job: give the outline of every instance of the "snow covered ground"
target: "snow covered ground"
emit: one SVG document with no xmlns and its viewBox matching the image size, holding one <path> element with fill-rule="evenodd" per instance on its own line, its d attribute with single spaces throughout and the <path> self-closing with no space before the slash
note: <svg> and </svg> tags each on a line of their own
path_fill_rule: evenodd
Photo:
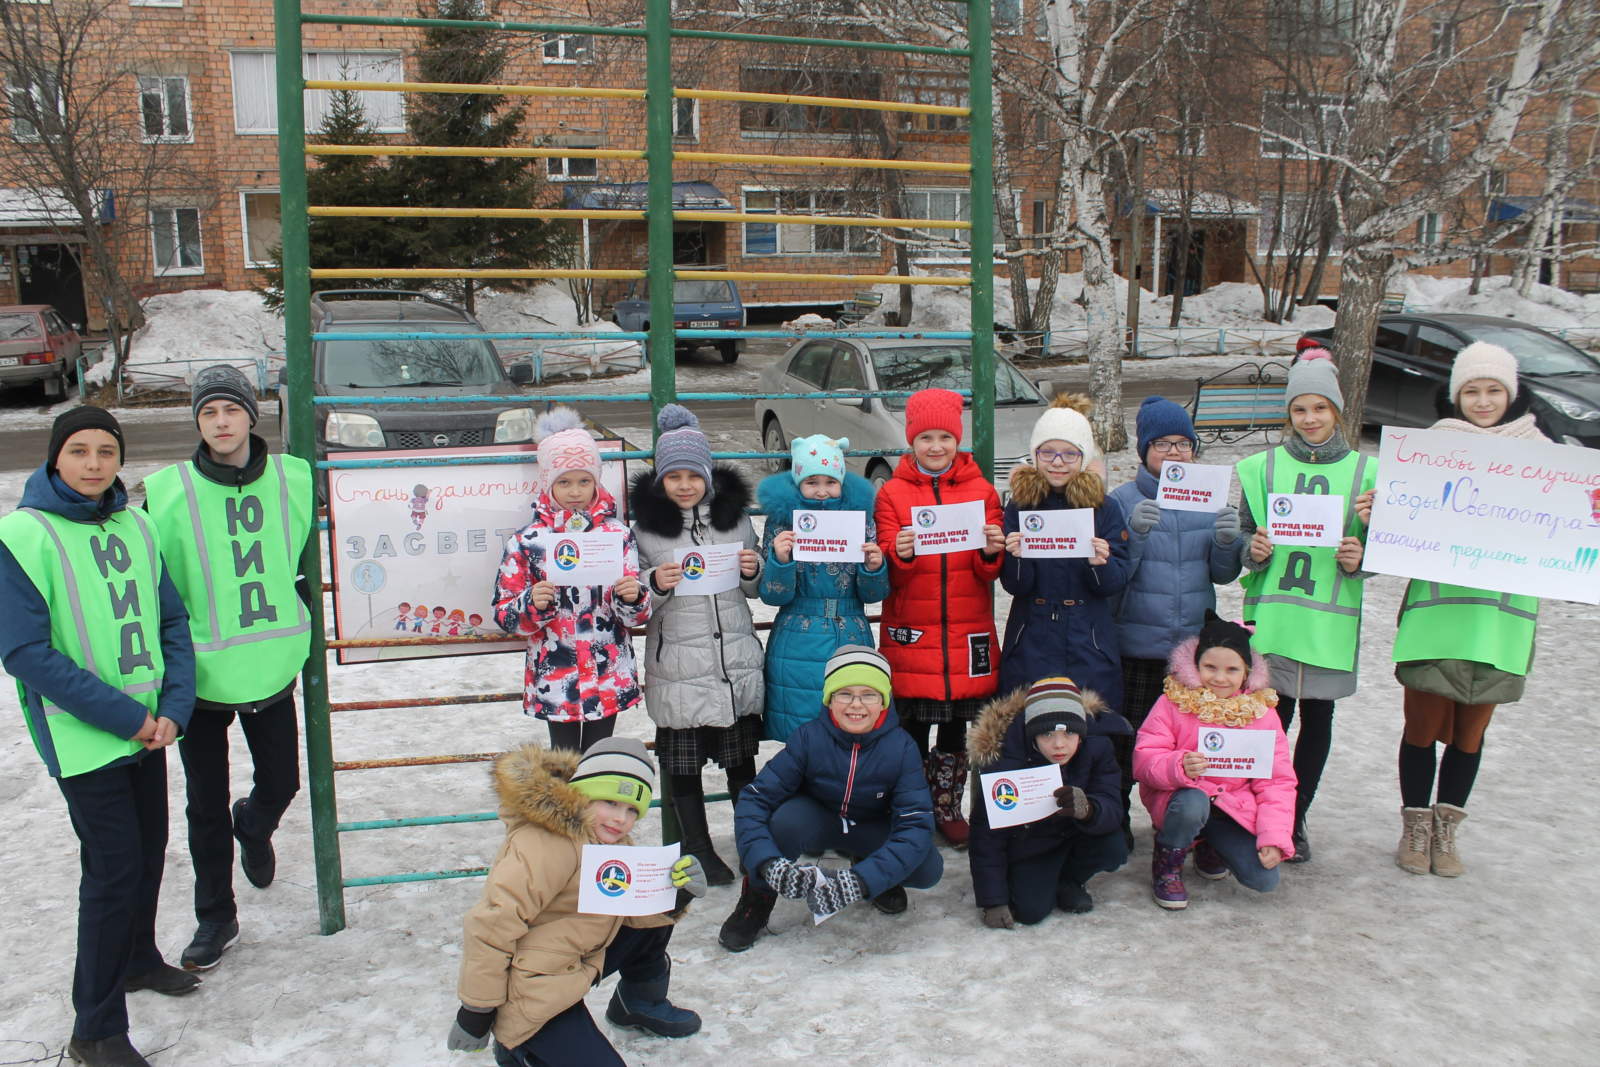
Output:
<svg viewBox="0 0 1600 1067">
<path fill-rule="evenodd" d="M 1150 901 L 1148 820 L 1136 804 L 1139 845 L 1127 868 L 1092 881 L 1096 910 L 1009 932 L 984 929 L 973 904 L 965 855 L 945 849 L 946 878 L 894 919 L 860 905 L 815 930 L 799 903 L 781 902 L 768 935 L 742 956 L 723 952 L 714 937 L 737 897 L 734 888 L 712 890 L 677 930 L 672 997 L 705 1017 L 701 1034 L 675 1042 L 606 1029 L 630 1064 L 1047 1063 L 1590 1063 L 1600 1024 L 1600 918 L 1589 900 L 1600 852 L 1586 808 L 1600 751 L 1591 708 L 1593 646 L 1600 608 L 1547 601 L 1538 654 L 1525 699 L 1498 714 L 1461 842 L 1468 875 L 1456 881 L 1404 874 L 1390 858 L 1400 830 L 1394 764 L 1402 713 L 1388 658 L 1402 581 L 1378 576 L 1368 584 L 1361 692 L 1340 703 L 1334 751 L 1312 819 L 1315 862 L 1287 868 L 1280 891 L 1268 896 L 1192 878 L 1189 911 L 1165 914 Z M 142 992 L 130 998 L 134 1042 L 158 1065 L 187 1067 L 488 1062 L 446 1053 L 443 1042 L 454 1012 L 460 917 L 480 892 L 477 879 L 354 889 L 346 897 L 348 928 L 332 937 L 319 935 L 307 802 L 302 792 L 278 835 L 279 879 L 263 892 L 236 878 L 244 937 L 195 995 L 177 1001 Z M 9 914 L 0 954 L 0 1062 L 56 1062 L 69 1033 L 77 849 L 62 801 L 19 723 L 15 692 L 2 688 L 0 717 L 14 724 L 0 745 L 0 802 L 12 821 L 0 844 L 0 893 Z M 434 710 L 341 713 L 334 722 L 337 759 L 495 750 L 544 735 L 511 704 Z M 339 817 L 361 819 L 489 810 L 493 805 L 484 765 L 347 772 L 338 776 Z M 480 865 L 492 858 L 500 828 L 490 823 L 342 835 L 346 876 Z M 331 668 L 335 699 L 515 689 L 521 658 L 506 655 Z M 193 934 L 180 762 L 170 756 L 172 831 L 158 940 L 173 960 Z M 720 852 L 732 859 L 731 811 L 717 804 L 712 819 Z M 15 506 L 22 476 L 0 476 L 0 512 Z M 650 737 L 648 718 L 636 711 L 622 720 L 621 733 Z M 1260 445 L 1212 448 L 1204 458 L 1228 463 Z M 614 978 L 588 996 L 595 1016 L 603 1012 Z M 1113 482 L 1130 477 L 1134 460 L 1113 456 Z M 248 788 L 248 760 L 234 766 L 235 795 Z M 1236 586 L 1222 592 L 1225 612 L 1239 609 Z M 641 837 L 657 840 L 654 816 Z M 129 484 L 150 472 L 133 464 Z"/>
</svg>

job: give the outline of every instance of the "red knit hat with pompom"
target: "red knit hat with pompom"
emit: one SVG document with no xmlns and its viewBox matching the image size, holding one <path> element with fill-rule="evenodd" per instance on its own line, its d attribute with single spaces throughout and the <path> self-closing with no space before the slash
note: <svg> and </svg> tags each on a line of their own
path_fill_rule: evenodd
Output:
<svg viewBox="0 0 1600 1067">
<path fill-rule="evenodd" d="M 908 398 L 906 406 L 906 440 L 910 445 L 920 433 L 930 430 L 945 430 L 952 434 L 959 444 L 962 436 L 962 415 L 964 404 L 963 398 L 957 393 L 949 390 L 933 388 L 921 390 Z"/>
</svg>

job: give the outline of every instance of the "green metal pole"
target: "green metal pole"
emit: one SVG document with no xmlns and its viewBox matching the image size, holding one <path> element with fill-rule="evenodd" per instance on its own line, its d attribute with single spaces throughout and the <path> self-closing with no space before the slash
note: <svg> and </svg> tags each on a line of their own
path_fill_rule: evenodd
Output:
<svg viewBox="0 0 1600 1067">
<path fill-rule="evenodd" d="M 994 215 L 992 62 L 990 0 L 969 0 L 968 34 L 970 51 L 969 75 L 970 135 L 970 252 L 973 385 L 972 414 L 974 456 L 988 479 L 994 477 L 995 362 L 993 318 L 994 283 L 993 272 L 993 221 Z"/>
<path fill-rule="evenodd" d="M 646 40 L 646 118 L 648 278 L 650 297 L 650 319 L 648 347 L 651 366 L 651 397 L 653 417 L 675 397 L 675 333 L 673 323 L 672 135 L 674 102 L 671 63 L 671 0 L 647 0 L 645 18 Z"/>
<path fill-rule="evenodd" d="M 286 401 L 289 407 L 290 452 L 314 465 L 315 461 L 316 414 L 312 402 L 313 371 L 309 313 L 310 284 L 300 0 L 274 0 L 282 261 L 286 354 Z M 342 872 L 337 827 L 322 590 L 321 534 L 315 531 L 302 557 L 302 571 L 311 595 L 311 649 L 302 677 L 306 750 L 321 933 L 330 935 L 345 927 Z M 313 514 L 315 509 L 317 473 L 313 480 Z"/>
</svg>

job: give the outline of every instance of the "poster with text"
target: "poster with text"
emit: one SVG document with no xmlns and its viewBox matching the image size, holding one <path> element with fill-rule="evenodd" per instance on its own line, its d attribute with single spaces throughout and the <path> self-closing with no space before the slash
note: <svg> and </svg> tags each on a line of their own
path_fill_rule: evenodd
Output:
<svg viewBox="0 0 1600 1067">
<path fill-rule="evenodd" d="M 579 889 L 578 911 L 582 914 L 641 916 L 660 914 L 672 910 L 676 904 L 676 891 L 671 882 L 671 867 L 680 857 L 680 845 L 676 843 L 660 847 L 595 844 L 583 845 Z"/>
<path fill-rule="evenodd" d="M 1231 465 L 1169 462 L 1163 464 L 1158 486 L 1157 500 L 1161 509 L 1215 513 L 1228 505 L 1233 469 Z"/>
</svg>

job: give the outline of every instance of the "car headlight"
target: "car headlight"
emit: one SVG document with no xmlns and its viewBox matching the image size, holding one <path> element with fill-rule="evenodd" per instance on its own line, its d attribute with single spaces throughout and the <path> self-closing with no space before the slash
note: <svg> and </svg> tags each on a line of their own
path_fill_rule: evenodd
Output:
<svg viewBox="0 0 1600 1067">
<path fill-rule="evenodd" d="M 1600 409 L 1565 398 L 1550 396 L 1543 397 L 1549 404 L 1566 417 L 1576 421 L 1587 422 L 1600 420 Z"/>
<path fill-rule="evenodd" d="M 514 443 L 530 441 L 533 437 L 535 417 L 532 408 L 519 408 L 502 412 L 497 418 L 494 436 L 495 443 Z"/>
<path fill-rule="evenodd" d="M 327 443 L 351 447 L 381 447 L 385 444 L 382 428 L 376 418 L 365 414 L 329 411 L 325 425 L 324 438 Z"/>
</svg>

